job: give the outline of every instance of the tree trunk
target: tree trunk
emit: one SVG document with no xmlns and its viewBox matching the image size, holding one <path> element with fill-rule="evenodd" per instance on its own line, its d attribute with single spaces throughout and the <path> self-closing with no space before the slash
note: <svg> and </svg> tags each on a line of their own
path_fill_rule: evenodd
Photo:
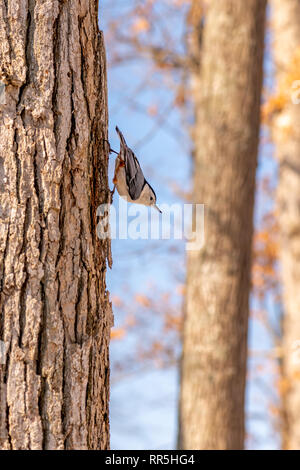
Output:
<svg viewBox="0 0 300 470">
<path fill-rule="evenodd" d="M 188 252 L 187 281 L 182 368 L 182 383 L 180 403 L 180 447 L 187 449 L 242 449 L 244 441 L 244 405 L 247 347 L 248 306 L 250 286 L 251 248 L 253 225 L 253 212 L 258 143 L 264 36 L 265 0 L 211 0 L 207 5 L 205 17 L 201 58 L 201 70 L 193 78 L 196 105 L 195 146 L 194 203 L 205 203 L 205 245 L 202 251 Z"/>
<path fill-rule="evenodd" d="M 281 236 L 281 255 L 284 309 L 285 314 L 283 324 L 283 380 L 285 385 L 283 389 L 283 415 L 284 419 L 282 433 L 283 449 L 300 449 L 300 361 L 299 357 L 300 337 L 300 191 L 300 105 L 293 104 L 291 97 L 293 90 L 293 81 L 300 78 L 300 0 L 271 0 L 272 14 L 272 23 L 274 35 L 274 52 L 280 107 L 274 115 L 272 121 L 272 129 L 273 139 L 276 145 L 276 154 L 279 164 L 279 178 L 277 198 L 279 223 Z M 294 98 L 299 99 L 299 90 Z M 298 91 L 300 87 L 298 82 Z"/>
<path fill-rule="evenodd" d="M 98 2 L 91 0 L 60 1 L 56 0 L 3 0 L 0 7 L 0 80 L 6 84 L 0 103 L 0 214 L 1 220 L 0 243 L 1 303 L 0 338 L 6 345 L 6 354 L 0 366 L 0 445 L 2 449 L 107 449 L 109 445 L 108 399 L 109 395 L 109 363 L 108 350 L 112 313 L 105 282 L 106 262 L 110 248 L 109 241 L 99 242 L 96 236 L 96 207 L 108 201 L 107 158 L 102 139 L 107 137 L 107 110 L 105 54 L 102 34 L 98 30 Z"/>
</svg>

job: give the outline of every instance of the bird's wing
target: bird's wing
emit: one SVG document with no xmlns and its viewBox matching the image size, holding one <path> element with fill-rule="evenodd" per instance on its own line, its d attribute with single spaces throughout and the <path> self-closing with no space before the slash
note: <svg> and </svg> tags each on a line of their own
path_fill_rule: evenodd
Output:
<svg viewBox="0 0 300 470">
<path fill-rule="evenodd" d="M 127 145 L 123 135 L 120 130 L 116 126 L 116 129 L 119 135 L 121 143 L 120 152 L 120 157 L 125 161 L 125 165 L 126 181 L 128 189 L 129 194 L 132 200 L 137 200 L 140 196 L 143 188 L 145 184 L 145 179 L 138 160 L 133 152 Z"/>
<path fill-rule="evenodd" d="M 142 190 L 145 184 L 145 179 L 142 171 L 138 161 L 131 149 L 127 148 L 125 159 L 126 180 L 128 188 L 129 193 L 132 200 L 136 200 L 140 197 Z"/>
</svg>

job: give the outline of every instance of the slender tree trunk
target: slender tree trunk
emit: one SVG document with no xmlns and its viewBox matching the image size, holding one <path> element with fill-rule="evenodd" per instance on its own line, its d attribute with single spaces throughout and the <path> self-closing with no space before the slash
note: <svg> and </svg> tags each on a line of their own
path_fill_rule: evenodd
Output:
<svg viewBox="0 0 300 470">
<path fill-rule="evenodd" d="M 0 338 L 6 344 L 6 354 L 0 366 L 0 445 L 2 449 L 106 449 L 109 445 L 108 399 L 109 395 L 109 368 L 108 347 L 112 316 L 105 279 L 106 263 L 110 248 L 108 241 L 99 242 L 96 236 L 96 208 L 101 202 L 108 202 L 107 159 L 102 140 L 107 137 L 107 112 L 105 54 L 102 34 L 98 30 L 98 2 L 91 0 L 60 1 L 56 0 L 3 0 L 0 6 L 0 80 L 5 83 L 5 99 L 0 100 L 0 279 L 1 297 Z"/>
<path fill-rule="evenodd" d="M 182 383 L 180 405 L 180 447 L 195 449 L 242 449 L 244 441 L 244 403 L 247 347 L 248 306 L 250 285 L 251 247 L 253 227 L 253 212 L 260 114 L 260 101 L 262 82 L 265 5 L 265 0 L 212 0 L 207 3 L 201 57 L 201 71 L 193 77 L 196 105 L 195 144 L 194 203 L 205 203 L 205 245 L 202 251 L 188 252 L 187 288 L 182 369 Z"/>
<path fill-rule="evenodd" d="M 300 356 L 299 352 L 300 344 L 300 201 L 300 104 L 293 104 L 291 97 L 293 91 L 292 84 L 294 80 L 300 79 L 300 0 L 271 0 L 272 14 L 272 23 L 274 35 L 274 52 L 277 80 L 281 107 L 272 119 L 272 132 L 279 164 L 278 205 L 278 213 L 281 236 L 281 255 L 284 309 L 285 313 L 283 324 L 283 379 L 285 384 L 283 388 L 283 415 L 284 419 L 282 431 L 283 449 L 300 449 Z M 299 91 L 294 98 L 299 99 Z"/>
</svg>

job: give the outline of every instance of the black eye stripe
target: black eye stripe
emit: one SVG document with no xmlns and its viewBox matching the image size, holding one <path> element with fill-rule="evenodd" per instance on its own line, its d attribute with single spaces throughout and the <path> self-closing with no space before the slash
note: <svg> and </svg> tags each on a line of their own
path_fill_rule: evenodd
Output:
<svg viewBox="0 0 300 470">
<path fill-rule="evenodd" d="M 154 190 L 151 185 L 147 182 L 148 185 L 153 193 L 153 194 L 156 199 L 156 194 Z"/>
</svg>

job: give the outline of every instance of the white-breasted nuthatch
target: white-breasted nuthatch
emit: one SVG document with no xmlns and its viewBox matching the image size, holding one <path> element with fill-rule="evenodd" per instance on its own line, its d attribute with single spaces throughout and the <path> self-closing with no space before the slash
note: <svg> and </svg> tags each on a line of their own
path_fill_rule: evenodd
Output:
<svg viewBox="0 0 300 470">
<path fill-rule="evenodd" d="M 130 202 L 154 207 L 156 209 L 161 213 L 161 211 L 156 204 L 156 195 L 153 189 L 147 181 L 144 176 L 138 160 L 134 153 L 127 145 L 124 137 L 120 130 L 116 126 L 116 130 L 120 139 L 120 152 L 118 153 L 110 148 L 110 152 L 114 152 L 118 155 L 116 159 L 114 176 L 113 181 L 114 185 L 113 194 L 116 187 L 120 196 Z"/>
</svg>

